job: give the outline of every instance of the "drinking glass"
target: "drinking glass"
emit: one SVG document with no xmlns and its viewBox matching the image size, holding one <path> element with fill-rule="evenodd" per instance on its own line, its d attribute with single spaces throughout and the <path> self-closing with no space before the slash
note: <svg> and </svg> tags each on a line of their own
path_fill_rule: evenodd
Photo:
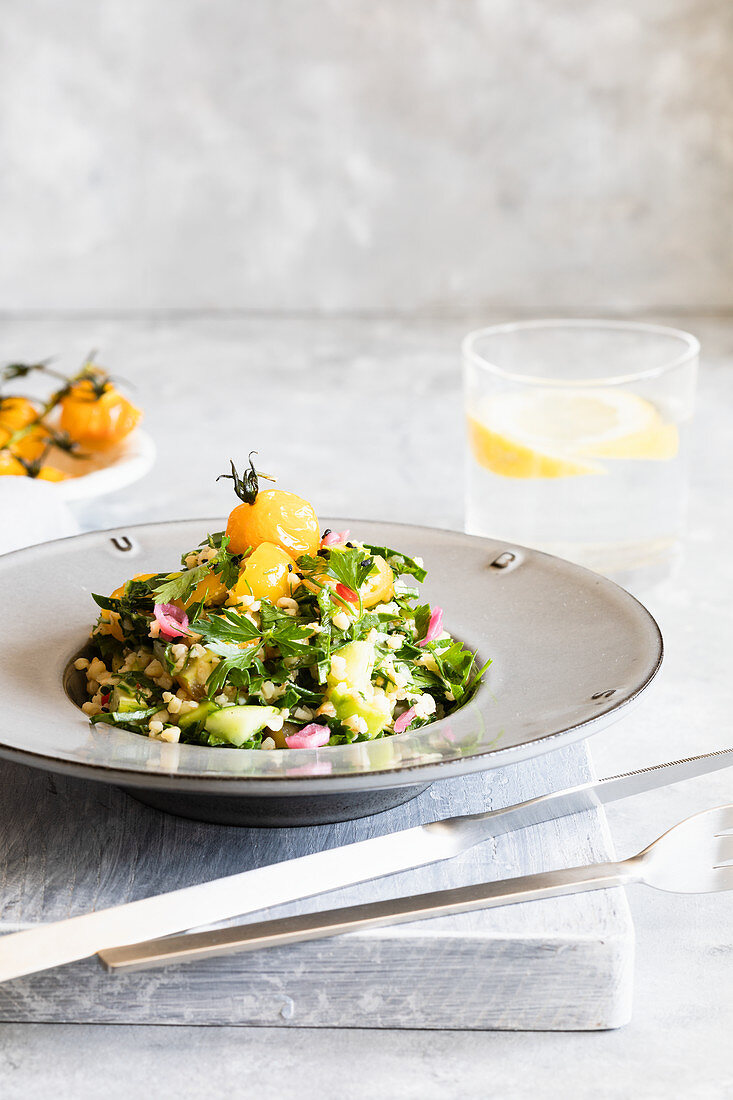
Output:
<svg viewBox="0 0 733 1100">
<path fill-rule="evenodd" d="M 466 531 L 533 547 L 575 561 L 633 588 L 665 577 L 680 557 L 686 510 L 689 433 L 693 411 L 699 344 L 695 337 L 683 331 L 649 324 L 592 320 L 546 320 L 497 325 L 469 333 L 462 344 L 467 440 L 466 493 Z"/>
</svg>

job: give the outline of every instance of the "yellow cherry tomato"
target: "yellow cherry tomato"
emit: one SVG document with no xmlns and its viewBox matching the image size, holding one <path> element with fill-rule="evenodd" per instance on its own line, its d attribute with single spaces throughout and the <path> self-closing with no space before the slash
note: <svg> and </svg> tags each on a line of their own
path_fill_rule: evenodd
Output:
<svg viewBox="0 0 733 1100">
<path fill-rule="evenodd" d="M 394 573 L 383 557 L 374 554 L 374 568 L 360 587 L 360 592 L 363 608 L 370 608 L 379 603 L 388 602 L 394 594 Z"/>
<path fill-rule="evenodd" d="M 21 397 L 8 397 L 0 400 L 0 445 L 6 444 L 13 434 L 32 424 L 37 419 L 38 413 L 31 402 Z M 42 425 L 34 426 L 26 435 L 11 445 L 13 453 L 32 462 L 41 455 L 48 442 L 48 433 Z"/>
<path fill-rule="evenodd" d="M 27 470 L 15 455 L 8 450 L 0 450 L 0 475 L 27 476 Z M 55 482 L 66 480 L 70 475 L 51 466 L 42 465 L 35 477 L 40 480 Z"/>
<path fill-rule="evenodd" d="M 245 560 L 233 592 L 234 597 L 251 596 L 255 599 L 266 599 L 273 603 L 282 597 L 289 596 L 291 592 L 288 576 L 293 567 L 292 558 L 278 545 L 268 542 L 261 542 Z"/>
<path fill-rule="evenodd" d="M 8 449 L 0 451 L 0 476 L 4 475 L 25 476 L 27 472 L 23 465 L 19 461 Z"/>
<path fill-rule="evenodd" d="M 100 618 L 104 626 L 101 632 L 112 636 L 122 643 L 124 640 L 119 620 L 120 618 L 117 612 L 102 609 Z M 124 594 L 127 580 L 110 594 L 112 599 L 120 599 Z M 132 580 L 146 580 L 156 575 L 153 573 L 144 573 L 133 576 Z"/>
<path fill-rule="evenodd" d="M 214 605 L 223 603 L 227 599 L 229 592 L 219 577 L 212 573 L 207 576 L 196 586 L 186 602 L 186 609 L 195 603 L 202 602 L 209 605 Z"/>
<path fill-rule="evenodd" d="M 40 469 L 37 475 L 36 474 L 37 479 L 53 482 L 57 482 L 68 479 L 71 475 L 56 468 L 43 465 Z"/>
<path fill-rule="evenodd" d="M 30 430 L 23 438 L 16 441 L 12 446 L 12 450 L 20 456 L 32 462 L 41 456 L 46 449 L 49 441 L 49 436 L 46 430 L 40 424 Z"/>
<path fill-rule="evenodd" d="M 293 493 L 273 489 L 259 492 L 252 504 L 243 503 L 234 508 L 229 516 L 226 532 L 230 539 L 229 549 L 232 553 L 241 554 L 251 547 L 255 548 L 264 542 L 278 546 L 293 559 L 303 554 L 315 555 L 320 543 L 320 527 L 315 511 L 309 502 Z"/>
<path fill-rule="evenodd" d="M 0 398 L 0 428 L 7 433 L 6 437 L 31 423 L 37 418 L 38 414 L 32 403 L 26 399 L 21 397 Z"/>
<path fill-rule="evenodd" d="M 122 441 L 135 427 L 141 418 L 142 412 L 134 406 L 109 382 L 104 382 L 102 375 L 81 379 L 73 384 L 69 392 L 61 401 L 60 427 L 76 442 L 93 450 L 109 449 Z"/>
</svg>

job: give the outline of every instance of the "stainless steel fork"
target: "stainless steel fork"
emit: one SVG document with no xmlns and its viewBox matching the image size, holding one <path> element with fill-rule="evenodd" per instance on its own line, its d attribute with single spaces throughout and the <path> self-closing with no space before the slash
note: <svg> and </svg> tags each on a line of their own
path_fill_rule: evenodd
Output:
<svg viewBox="0 0 733 1100">
<path fill-rule="evenodd" d="M 619 885 L 641 883 L 666 891 L 688 893 L 733 890 L 733 804 L 696 814 L 678 824 L 638 854 L 626 860 L 582 866 L 299 916 L 171 937 L 100 951 L 98 956 L 107 968 L 115 971 L 144 969 L 156 966 L 313 940 L 350 932 Z"/>
</svg>

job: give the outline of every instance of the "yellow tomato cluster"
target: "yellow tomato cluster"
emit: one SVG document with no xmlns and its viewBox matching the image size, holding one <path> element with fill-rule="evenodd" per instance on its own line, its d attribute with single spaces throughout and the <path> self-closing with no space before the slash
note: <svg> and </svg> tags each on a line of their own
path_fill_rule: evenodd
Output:
<svg viewBox="0 0 733 1100">
<path fill-rule="evenodd" d="M 291 575 L 297 573 L 296 562 L 301 555 L 316 556 L 321 544 L 320 524 L 313 506 L 299 495 L 272 488 L 259 493 L 255 480 L 250 500 L 245 500 L 230 512 L 226 528 L 230 553 L 244 556 L 237 581 L 229 592 L 219 577 L 212 573 L 199 583 L 186 601 L 187 608 L 197 603 L 219 605 L 227 601 L 237 606 L 243 596 L 255 600 L 266 599 L 273 603 L 292 594 Z M 359 596 L 340 593 L 345 604 L 360 597 L 363 608 L 368 608 L 391 599 L 394 591 L 394 574 L 384 558 L 375 556 L 373 569 L 360 588 Z M 338 591 L 341 586 L 331 577 L 325 574 L 316 580 Z M 105 612 L 102 618 L 110 623 L 110 633 L 119 628 L 113 617 Z M 241 497 L 248 494 L 238 475 L 233 475 Z M 117 589 L 112 597 L 119 597 L 124 589 Z M 333 547 L 332 553 L 343 548 Z M 257 477 L 252 467 L 251 477 Z"/>
<path fill-rule="evenodd" d="M 41 414 L 27 398 L 12 396 L 0 398 L 0 475 L 34 476 L 43 480 L 60 481 L 72 476 L 52 466 L 43 464 L 38 468 L 29 470 L 25 464 L 34 463 L 38 467 L 54 438 L 54 429 L 46 423 L 45 414 L 57 404 L 60 412 L 58 426 L 74 444 L 92 451 L 105 451 L 118 444 L 134 429 L 142 415 L 112 384 L 99 368 L 89 367 L 83 375 L 54 397 Z M 10 443 L 11 437 L 24 430 L 24 435 Z"/>
<path fill-rule="evenodd" d="M 318 518 L 312 506 L 302 498 L 291 493 L 278 490 L 268 490 L 258 494 L 252 504 L 243 503 L 234 508 L 229 517 L 226 532 L 230 539 L 229 550 L 235 554 L 246 554 L 237 580 L 230 593 L 218 576 L 212 573 L 199 582 L 186 601 L 187 608 L 199 602 L 209 605 L 223 604 L 231 595 L 234 605 L 241 597 L 248 596 L 255 600 L 266 599 L 273 603 L 291 594 L 289 575 L 295 571 L 295 559 L 304 553 L 315 554 L 320 546 L 320 530 Z M 117 615 L 106 611 L 101 614 L 109 632 L 122 640 Z M 111 594 L 113 598 L 120 598 L 124 592 L 124 585 Z M 149 574 L 132 578 L 136 580 L 148 579 Z"/>
<path fill-rule="evenodd" d="M 226 529 L 230 551 L 236 554 L 249 553 L 245 559 L 232 595 L 236 598 L 247 595 L 257 599 L 265 598 L 274 603 L 291 594 L 289 574 L 295 571 L 295 561 L 302 555 L 316 556 L 321 543 L 320 524 L 314 508 L 306 499 L 289 492 L 272 489 L 257 493 L 253 501 L 239 504 L 229 515 Z M 375 556 L 373 569 L 361 587 L 359 595 L 363 607 L 368 608 L 389 600 L 394 592 L 394 574 L 384 558 Z M 338 591 L 339 586 L 333 578 L 325 574 L 317 580 Z M 339 547 L 333 547 L 331 552 L 338 552 Z"/>
</svg>

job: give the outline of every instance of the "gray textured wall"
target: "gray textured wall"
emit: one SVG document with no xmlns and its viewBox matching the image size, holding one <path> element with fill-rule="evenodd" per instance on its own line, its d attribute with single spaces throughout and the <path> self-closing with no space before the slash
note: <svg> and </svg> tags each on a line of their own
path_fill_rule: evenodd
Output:
<svg viewBox="0 0 733 1100">
<path fill-rule="evenodd" d="M 488 309 L 730 309 L 733 303 L 733 3 L 722 0 L 217 0 L 0 0 L 0 309 L 87 309 L 212 308 L 272 311 L 477 313 Z"/>
</svg>

